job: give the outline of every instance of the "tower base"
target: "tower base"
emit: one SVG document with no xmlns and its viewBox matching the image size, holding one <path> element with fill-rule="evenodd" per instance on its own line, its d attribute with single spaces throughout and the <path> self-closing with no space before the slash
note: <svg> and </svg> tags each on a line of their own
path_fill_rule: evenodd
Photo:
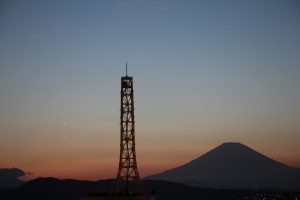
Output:
<svg viewBox="0 0 300 200">
<path fill-rule="evenodd" d="M 92 195 L 94 196 L 89 196 L 81 197 L 80 200 L 146 200 L 148 199 L 144 196 L 139 196 L 141 195 L 137 196 L 132 195 L 116 196 L 108 196 L 94 195 L 96 196 Z"/>
</svg>

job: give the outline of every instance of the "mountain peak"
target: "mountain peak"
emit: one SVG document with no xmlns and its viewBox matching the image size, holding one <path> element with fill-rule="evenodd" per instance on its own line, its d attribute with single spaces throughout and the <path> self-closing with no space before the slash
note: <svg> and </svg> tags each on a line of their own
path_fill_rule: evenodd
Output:
<svg viewBox="0 0 300 200">
<path fill-rule="evenodd" d="M 224 142 L 224 143 L 219 146 L 246 146 L 244 144 L 237 142 Z"/>
<path fill-rule="evenodd" d="M 239 142 L 227 142 L 223 143 L 217 147 L 216 148 L 220 147 L 221 148 L 232 148 L 243 149 L 241 148 L 251 150 L 255 151 L 253 149 Z"/>
<path fill-rule="evenodd" d="M 255 156 L 255 159 L 262 158 L 270 159 L 265 156 L 245 145 L 241 143 L 235 142 L 227 142 L 218 146 L 195 160 L 194 161 L 208 157 L 212 159 L 222 160 L 222 163 L 225 164 L 229 162 L 233 162 L 232 158 L 233 159 L 251 159 Z"/>
<path fill-rule="evenodd" d="M 216 149 L 218 148 L 229 149 L 227 148 L 234 149 L 249 149 L 247 150 L 251 149 L 252 150 L 251 148 L 241 143 L 237 142 L 226 142 L 216 147 Z"/>
</svg>

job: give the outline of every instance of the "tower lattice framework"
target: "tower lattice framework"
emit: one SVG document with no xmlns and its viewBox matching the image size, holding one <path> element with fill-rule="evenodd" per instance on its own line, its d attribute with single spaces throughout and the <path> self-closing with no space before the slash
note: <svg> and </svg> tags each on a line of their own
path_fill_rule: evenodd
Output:
<svg viewBox="0 0 300 200">
<path fill-rule="evenodd" d="M 134 97 L 133 82 L 133 78 L 127 75 L 127 62 L 126 64 L 126 76 L 121 78 L 121 93 L 120 126 L 120 156 L 118 173 L 116 182 L 115 193 L 120 194 L 127 194 L 132 193 L 142 195 L 144 194 L 141 184 L 141 182 L 137 167 L 136 155 L 135 146 L 135 127 L 134 104 Z"/>
</svg>

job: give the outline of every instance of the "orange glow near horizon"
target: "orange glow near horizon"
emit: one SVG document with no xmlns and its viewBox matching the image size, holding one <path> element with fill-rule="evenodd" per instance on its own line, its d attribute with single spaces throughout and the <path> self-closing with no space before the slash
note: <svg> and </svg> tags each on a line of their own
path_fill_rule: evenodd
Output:
<svg viewBox="0 0 300 200">
<path fill-rule="evenodd" d="M 89 180 L 93 180 L 112 179 L 116 178 L 117 168 L 117 163 L 114 165 L 96 165 L 91 166 L 85 165 L 76 166 L 76 168 L 68 163 L 67 167 L 63 168 L 60 166 L 50 167 L 46 168 L 44 165 L 39 168 L 34 168 L 30 169 L 34 173 L 31 175 L 25 175 L 24 177 L 20 177 L 20 179 L 26 181 L 34 179 L 40 177 L 53 177 L 61 179 L 68 179 Z M 152 174 L 158 173 L 184 164 L 191 160 L 186 160 L 186 162 L 179 162 L 175 164 L 171 164 L 153 165 L 146 165 L 140 164 L 138 167 L 142 178 Z M 274 159 L 290 166 L 299 167 L 299 162 L 294 163 L 282 160 Z M 70 166 L 73 168 L 70 170 Z"/>
<path fill-rule="evenodd" d="M 59 134 L 54 135 L 49 132 L 42 132 L 42 129 L 30 128 L 31 136 L 28 138 L 26 134 L 15 136 L 20 130 L 16 129 L 4 138 L 8 142 L 2 144 L 0 148 L 0 167 L 6 168 L 11 167 L 19 168 L 26 172 L 32 172 L 34 175 L 27 175 L 21 179 L 28 180 L 39 177 L 54 177 L 62 179 L 68 179 L 97 180 L 102 179 L 115 178 L 118 169 L 119 149 L 119 143 L 118 126 L 113 123 L 111 130 L 105 129 L 104 133 L 100 134 L 97 128 L 89 129 L 78 129 L 62 127 L 56 130 Z M 172 136 L 167 129 L 163 129 L 166 134 L 159 134 L 155 132 L 151 135 L 147 129 L 138 129 L 136 135 L 136 144 L 138 168 L 141 177 L 143 177 L 182 165 L 200 156 L 225 142 L 233 141 L 242 143 L 267 156 L 273 159 L 294 167 L 300 167 L 299 150 L 297 135 L 290 134 L 289 143 L 281 144 L 282 136 L 278 135 L 276 140 L 273 139 L 269 144 L 266 137 L 258 134 L 251 134 L 242 129 L 236 131 L 245 133 L 243 137 L 232 134 L 216 134 L 220 129 L 208 132 L 211 136 L 207 134 L 199 134 L 191 132 L 183 135 L 180 131 L 184 132 L 184 127 L 172 132 Z M 16 144 L 13 146 L 9 145 L 12 143 Z M 200 132 L 208 131 L 204 129 Z"/>
<path fill-rule="evenodd" d="M 68 154 L 66 153 L 58 155 L 49 155 L 50 157 L 30 163 L 30 164 L 24 160 L 21 163 L 19 158 L 15 164 L 10 165 L 14 160 L 6 163 L 1 161 L 2 166 L 18 167 L 26 172 L 31 172 L 34 174 L 21 177 L 22 180 L 29 180 L 40 177 L 53 177 L 61 179 L 69 179 L 92 180 L 108 179 L 115 178 L 116 176 L 118 165 L 118 152 L 114 151 L 115 153 L 105 157 L 105 154 L 99 155 L 88 156 L 84 154 Z M 138 168 L 141 176 L 142 177 L 161 172 L 184 164 L 202 155 L 216 146 L 208 145 L 204 145 L 198 152 L 194 149 L 183 151 L 183 149 L 178 149 L 178 153 L 172 153 L 170 149 L 161 150 L 150 152 L 146 152 L 143 148 L 140 152 L 137 151 Z M 258 149 L 250 145 L 248 146 L 272 158 L 273 159 L 291 166 L 298 167 L 300 166 L 299 159 L 296 159 L 298 155 L 285 152 L 288 154 L 279 154 L 279 152 L 268 153 L 266 149 Z M 100 147 L 98 151 L 102 151 Z"/>
</svg>

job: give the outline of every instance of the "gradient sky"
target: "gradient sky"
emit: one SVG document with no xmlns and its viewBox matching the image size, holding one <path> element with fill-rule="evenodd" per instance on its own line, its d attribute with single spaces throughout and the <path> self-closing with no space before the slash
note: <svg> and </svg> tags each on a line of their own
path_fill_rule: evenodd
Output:
<svg viewBox="0 0 300 200">
<path fill-rule="evenodd" d="M 84 1 L 71 0 L 67 1 L 21 1 L 1 0 L 0 5 L 0 167 L 18 167 L 37 176 L 52 176 L 60 178 L 95 179 L 116 177 L 119 154 L 119 122 L 120 78 L 125 72 L 125 61 L 128 61 L 130 75 L 134 76 L 135 97 L 137 156 L 140 175 L 144 176 L 180 165 L 199 156 L 224 142 L 233 141 L 245 144 L 277 160 L 296 167 L 300 166 L 300 2 L 287 0 L 254 0 L 158 1 L 154 0 Z"/>
</svg>

